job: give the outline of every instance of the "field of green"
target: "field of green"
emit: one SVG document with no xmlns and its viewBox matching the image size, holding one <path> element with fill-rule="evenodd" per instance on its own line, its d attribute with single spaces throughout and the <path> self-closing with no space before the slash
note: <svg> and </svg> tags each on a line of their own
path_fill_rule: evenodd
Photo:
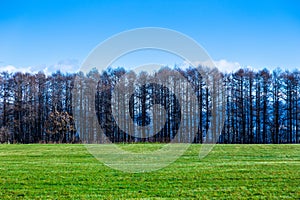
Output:
<svg viewBox="0 0 300 200">
<path fill-rule="evenodd" d="M 247 199 L 251 198 L 280 199 L 286 198 L 295 199 L 300 199 L 300 145 L 216 145 L 207 157 L 200 160 L 198 156 L 200 145 L 191 145 L 187 152 L 176 161 L 167 167 L 157 171 L 145 173 L 126 173 L 109 168 L 89 154 L 84 145 L 0 145 L 0 199 L 118 199 L 139 198 L 152 199 L 167 198 L 174 199 L 178 198 L 189 199 L 210 199 L 215 198 L 220 199 Z M 136 148 L 155 148 L 161 144 L 135 144 L 133 145 L 123 145 L 122 148 L 134 150 Z"/>
</svg>

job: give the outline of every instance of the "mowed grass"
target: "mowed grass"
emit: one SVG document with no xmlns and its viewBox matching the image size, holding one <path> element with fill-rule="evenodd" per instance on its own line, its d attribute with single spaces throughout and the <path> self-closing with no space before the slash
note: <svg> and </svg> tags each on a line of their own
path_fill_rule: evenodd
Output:
<svg viewBox="0 0 300 200">
<path fill-rule="evenodd" d="M 109 168 L 94 158 L 86 149 L 84 145 L 0 145 L 0 199 L 89 199 L 117 199 L 140 198 L 153 199 L 157 198 L 210 199 L 214 198 L 243 199 L 255 198 L 276 199 L 290 198 L 295 199 L 300 199 L 300 145 L 216 145 L 207 157 L 201 160 L 197 157 L 201 146 L 193 144 L 183 156 L 167 167 L 157 171 L 145 173 L 126 173 Z M 134 150 L 143 148 L 158 149 L 162 144 L 135 144 L 133 145 L 123 145 L 122 148 Z"/>
</svg>

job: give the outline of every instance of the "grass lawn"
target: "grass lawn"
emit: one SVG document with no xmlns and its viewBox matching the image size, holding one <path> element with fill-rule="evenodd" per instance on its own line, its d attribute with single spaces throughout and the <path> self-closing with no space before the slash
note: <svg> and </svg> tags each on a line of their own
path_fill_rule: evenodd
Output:
<svg viewBox="0 0 300 200">
<path fill-rule="evenodd" d="M 145 173 L 126 173 L 109 168 L 94 158 L 83 145 L 40 145 L 0 145 L 0 199 L 12 198 L 10 199 L 90 199 L 145 198 L 149 199 L 158 198 L 210 199 L 214 198 L 243 199 L 250 198 L 281 199 L 285 198 L 300 199 L 300 145 L 216 145 L 206 158 L 199 160 L 198 156 L 200 145 L 191 145 L 187 152 L 176 161 L 167 167 L 157 171 Z M 161 144 L 135 144 L 133 145 L 123 145 L 122 148 L 134 150 L 136 148 L 147 148 L 154 149 Z"/>
</svg>

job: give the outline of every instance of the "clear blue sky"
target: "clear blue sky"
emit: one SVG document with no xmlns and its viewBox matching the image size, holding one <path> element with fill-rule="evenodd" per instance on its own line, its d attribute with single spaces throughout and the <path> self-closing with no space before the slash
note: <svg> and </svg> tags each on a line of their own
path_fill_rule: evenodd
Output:
<svg viewBox="0 0 300 200">
<path fill-rule="evenodd" d="M 95 46 L 110 36 L 129 29 L 144 27 L 162 27 L 176 30 L 193 38 L 204 47 L 214 60 L 224 59 L 231 62 L 239 62 L 242 66 L 265 67 L 282 67 L 293 68 L 300 67 L 300 1 L 294 0 L 279 1 L 273 0 L 254 0 L 248 1 L 238 0 L 222 0 L 218 1 L 212 0 L 185 0 L 179 1 L 175 0 L 125 1 L 101 0 L 97 1 L 85 0 L 78 1 L 64 0 L 0 0 L 0 66 L 12 65 L 18 68 L 29 66 L 46 66 L 67 60 L 77 60 L 80 64 Z"/>
</svg>

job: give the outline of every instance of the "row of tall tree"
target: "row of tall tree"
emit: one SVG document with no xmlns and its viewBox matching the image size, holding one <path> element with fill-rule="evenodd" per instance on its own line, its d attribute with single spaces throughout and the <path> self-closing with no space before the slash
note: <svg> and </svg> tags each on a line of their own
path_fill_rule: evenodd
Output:
<svg viewBox="0 0 300 200">
<path fill-rule="evenodd" d="M 300 72 L 297 70 L 291 71 L 282 71 L 279 69 L 275 70 L 271 73 L 266 69 L 256 72 L 249 69 L 241 69 L 236 72 L 226 75 L 225 80 L 227 91 L 226 119 L 220 142 L 229 143 L 299 143 L 300 135 L 299 131 L 300 119 L 299 104 L 300 106 Z"/>
<path fill-rule="evenodd" d="M 42 73 L 34 74 L 24 73 L 17 73 L 11 74 L 6 72 L 2 72 L 0 78 L 0 134 L 1 142 L 21 143 L 56 142 L 70 142 L 75 140 L 76 131 L 74 121 L 72 115 L 72 89 L 75 75 L 64 75 L 59 72 L 55 73 L 48 77 Z"/>
<path fill-rule="evenodd" d="M 84 142 L 95 143 L 118 142 L 193 142 L 197 143 L 208 142 L 231 143 L 299 143 L 300 137 L 300 74 L 299 70 L 289 71 L 282 71 L 278 69 L 271 72 L 266 69 L 258 71 L 245 68 L 232 73 L 225 74 L 219 73 L 214 69 L 202 67 L 185 69 L 165 67 L 154 73 L 142 72 L 138 74 L 121 68 L 110 68 L 100 73 L 94 69 L 88 73 L 64 74 L 57 72 L 47 76 L 41 72 L 36 74 L 1 72 L 0 77 L 0 142 L 21 143 L 63 143 Z"/>
</svg>

